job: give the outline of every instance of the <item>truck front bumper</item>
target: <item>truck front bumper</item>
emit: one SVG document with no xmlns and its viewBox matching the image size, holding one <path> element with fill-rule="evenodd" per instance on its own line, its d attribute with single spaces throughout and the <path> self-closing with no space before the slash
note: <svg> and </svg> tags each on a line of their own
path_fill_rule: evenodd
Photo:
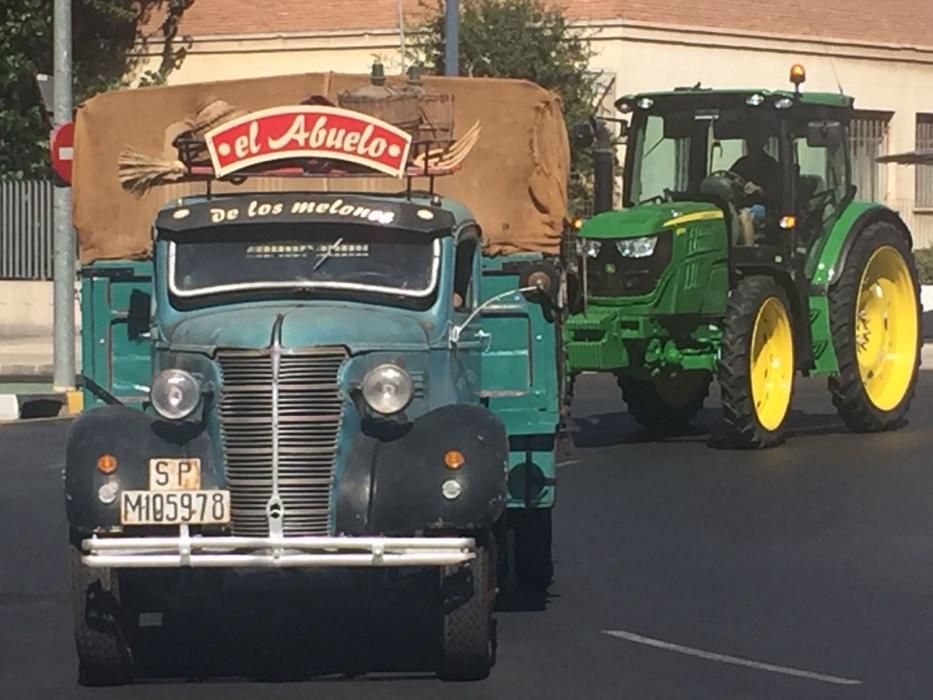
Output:
<svg viewBox="0 0 933 700">
<path fill-rule="evenodd" d="M 82 541 L 82 563 L 91 568 L 237 568 L 390 567 L 437 567 L 454 565 L 474 559 L 476 551 L 475 539 L 466 537 L 336 537 L 324 536 L 284 537 L 191 536 L 183 525 L 178 536 L 164 537 L 90 537 Z"/>
</svg>

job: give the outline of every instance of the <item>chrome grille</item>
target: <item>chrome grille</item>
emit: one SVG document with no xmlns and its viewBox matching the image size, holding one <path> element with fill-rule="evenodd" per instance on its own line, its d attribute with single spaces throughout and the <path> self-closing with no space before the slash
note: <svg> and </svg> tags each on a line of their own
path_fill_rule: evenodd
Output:
<svg viewBox="0 0 933 700">
<path fill-rule="evenodd" d="M 343 348 L 317 348 L 282 354 L 278 378 L 279 493 L 285 511 L 283 529 L 286 535 L 327 535 L 334 461 L 341 419 L 342 403 L 337 379 L 339 370 L 347 355 Z M 267 352 L 224 350 L 216 355 L 224 378 L 220 405 L 221 423 L 235 534 L 266 536 L 269 532 L 266 509 L 273 492 L 273 358 Z"/>
</svg>

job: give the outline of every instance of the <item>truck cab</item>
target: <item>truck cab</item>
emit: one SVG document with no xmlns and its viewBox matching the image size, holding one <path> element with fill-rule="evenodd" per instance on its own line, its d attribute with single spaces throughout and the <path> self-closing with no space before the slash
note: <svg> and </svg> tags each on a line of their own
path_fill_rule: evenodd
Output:
<svg viewBox="0 0 933 700">
<path fill-rule="evenodd" d="M 550 509 L 554 501 L 554 451 L 559 419 L 557 372 L 558 329 L 547 290 L 553 268 L 536 255 L 483 257 L 481 228 L 463 205 L 435 195 L 256 194 L 178 199 L 162 210 L 155 221 L 152 261 L 102 264 L 85 269 L 86 347 L 94 349 L 85 368 L 89 407 L 69 432 L 66 461 L 66 503 L 78 569 L 76 604 L 87 607 L 93 585 L 120 592 L 118 604 L 131 617 L 146 609 L 150 582 L 138 569 L 436 566 L 442 591 L 464 571 L 471 572 L 467 602 L 441 615 L 445 649 L 439 672 L 445 677 L 482 677 L 491 665 L 497 536 L 513 525 L 526 578 L 545 587 L 550 581 Z M 127 629 L 100 631 L 80 623 L 76 632 L 82 666 L 91 682 L 126 677 L 130 648 L 122 648 Z M 103 663 L 89 651 L 102 635 L 115 650 Z"/>
</svg>

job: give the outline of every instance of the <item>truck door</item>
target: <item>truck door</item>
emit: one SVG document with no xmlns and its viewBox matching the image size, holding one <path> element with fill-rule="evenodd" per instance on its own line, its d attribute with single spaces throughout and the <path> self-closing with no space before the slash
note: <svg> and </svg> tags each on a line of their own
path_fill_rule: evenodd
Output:
<svg viewBox="0 0 933 700">
<path fill-rule="evenodd" d="M 148 386 L 151 379 L 151 346 L 149 331 L 152 288 L 152 261 L 109 261 L 91 264 L 82 269 L 82 294 L 81 299 L 82 321 L 82 380 L 86 408 L 103 405 L 107 393 L 129 406 L 140 407 L 148 396 Z"/>
</svg>

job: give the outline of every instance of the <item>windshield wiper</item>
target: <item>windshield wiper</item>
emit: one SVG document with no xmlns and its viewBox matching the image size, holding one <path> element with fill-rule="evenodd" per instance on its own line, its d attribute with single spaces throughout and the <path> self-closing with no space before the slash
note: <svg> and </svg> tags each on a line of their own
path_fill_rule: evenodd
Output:
<svg viewBox="0 0 933 700">
<path fill-rule="evenodd" d="M 332 256 L 333 251 L 343 242 L 343 237 L 340 237 L 329 246 L 314 265 L 311 272 L 316 271 Z"/>
</svg>

